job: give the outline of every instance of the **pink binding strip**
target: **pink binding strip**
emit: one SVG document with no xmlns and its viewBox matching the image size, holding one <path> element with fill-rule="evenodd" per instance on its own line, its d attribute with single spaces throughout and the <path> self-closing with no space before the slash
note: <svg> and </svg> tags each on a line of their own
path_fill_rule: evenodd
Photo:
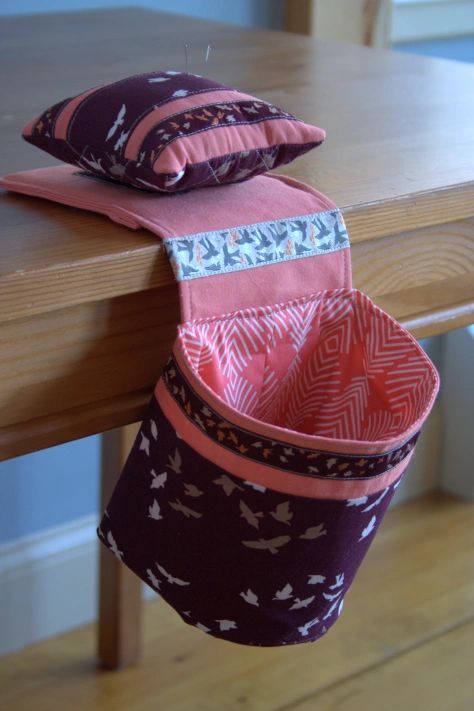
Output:
<svg viewBox="0 0 474 711">
<path fill-rule="evenodd" d="M 77 96 L 67 103 L 58 116 L 54 128 L 54 138 L 64 140 L 66 139 L 70 121 L 75 111 L 85 98 L 103 88 L 100 86 L 91 89 Z"/>
<path fill-rule="evenodd" d="M 242 151 L 255 150 L 278 144 L 301 144 L 324 141 L 325 133 L 322 129 L 297 121 L 285 119 L 269 119 L 256 124 L 241 126 L 221 125 L 211 129 L 200 131 L 189 137 L 183 137 L 172 141 L 160 154 L 153 166 L 153 172 L 169 174 L 180 172 L 186 164 L 193 164 L 207 161 L 213 158 Z"/>
<path fill-rule="evenodd" d="M 41 116 L 44 112 L 42 112 L 42 113 L 38 115 L 27 124 L 24 128 L 22 132 L 23 137 L 24 136 L 28 136 L 32 134 L 34 128 L 39 120 Z"/>
<path fill-rule="evenodd" d="M 401 462 L 385 473 L 372 478 L 352 480 L 342 480 L 305 477 L 295 473 L 284 472 L 238 455 L 224 448 L 205 435 L 199 428 L 188 419 L 169 393 L 161 377 L 156 386 L 154 394 L 165 415 L 174 429 L 183 439 L 190 446 L 202 456 L 233 475 L 282 493 L 318 499 L 348 499 L 377 493 L 397 480 L 403 473 L 413 455 L 413 451 Z"/>
<path fill-rule="evenodd" d="M 142 142 L 149 132 L 158 122 L 171 116 L 176 113 L 186 111 L 199 106 L 206 106 L 213 103 L 226 103 L 246 100 L 253 101 L 257 101 L 256 97 L 231 90 L 227 91 L 219 90 L 220 91 L 206 92 L 189 96 L 169 102 L 159 107 L 150 113 L 146 114 L 139 122 L 128 139 L 125 150 L 124 155 L 126 159 L 135 160 L 137 159 Z"/>
</svg>

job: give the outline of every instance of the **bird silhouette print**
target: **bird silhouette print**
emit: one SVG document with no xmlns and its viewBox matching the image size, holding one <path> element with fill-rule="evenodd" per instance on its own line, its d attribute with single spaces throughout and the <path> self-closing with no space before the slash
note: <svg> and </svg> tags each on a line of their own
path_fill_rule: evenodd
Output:
<svg viewBox="0 0 474 711">
<path fill-rule="evenodd" d="M 226 631 L 234 629 L 237 629 L 237 625 L 235 621 L 223 619 L 219 620 L 215 620 L 219 625 L 219 630 L 222 631 Z"/>
<path fill-rule="evenodd" d="M 379 504 L 388 492 L 390 487 L 386 487 L 382 492 L 380 496 L 371 504 L 363 509 L 362 508 L 362 513 L 368 512 Z"/>
<path fill-rule="evenodd" d="M 300 539 L 304 539 L 311 540 L 327 534 L 327 530 L 324 527 L 324 523 L 322 523 L 317 526 L 307 528 L 304 534 L 299 536 Z"/>
<path fill-rule="evenodd" d="M 326 614 L 324 615 L 323 619 L 327 619 L 328 618 L 334 613 L 335 609 L 339 606 L 338 615 L 341 612 L 343 604 L 343 599 L 337 599 L 331 606 Z"/>
<path fill-rule="evenodd" d="M 259 528 L 259 519 L 263 517 L 263 512 L 253 512 L 243 500 L 240 500 L 240 507 L 241 515 L 247 522 L 250 525 L 257 529 Z"/>
<path fill-rule="evenodd" d="M 329 586 L 329 589 L 334 589 L 343 585 L 344 581 L 344 573 L 341 573 L 336 575 L 336 581 L 333 585 Z"/>
<path fill-rule="evenodd" d="M 195 625 L 197 628 L 206 633 L 210 632 L 212 630 L 199 622 L 198 621 Z"/>
<path fill-rule="evenodd" d="M 160 589 L 161 582 L 154 574 L 152 570 L 148 568 L 146 571 L 147 576 L 151 584 L 156 590 Z"/>
<path fill-rule="evenodd" d="M 289 510 L 290 504 L 291 502 L 288 501 L 278 504 L 275 511 L 271 511 L 270 514 L 275 520 L 285 524 L 289 526 L 294 514 Z"/>
<path fill-rule="evenodd" d="M 230 252 L 228 248 L 226 243 L 224 243 L 223 247 L 224 263 L 224 267 L 233 266 L 241 261 L 240 258 L 240 250 L 235 250 L 234 252 Z"/>
<path fill-rule="evenodd" d="M 244 485 L 248 486 L 259 492 L 264 493 L 266 492 L 266 487 L 252 482 L 245 480 L 247 481 L 243 481 Z"/>
<path fill-rule="evenodd" d="M 213 483 L 219 486 L 221 486 L 226 495 L 229 496 L 236 490 L 244 491 L 243 487 L 241 487 L 230 479 L 227 475 L 223 474 L 217 479 L 213 480 Z"/>
<path fill-rule="evenodd" d="M 152 418 L 150 421 L 150 426 L 151 434 L 154 440 L 157 441 L 158 435 L 158 431 L 157 426 L 154 420 Z"/>
<path fill-rule="evenodd" d="M 290 583 L 287 583 L 281 590 L 277 590 L 273 599 L 274 600 L 285 600 L 290 599 L 293 595 L 292 596 L 293 590 L 293 588 Z"/>
<path fill-rule="evenodd" d="M 184 483 L 185 491 L 185 495 L 196 498 L 201 496 L 203 493 L 198 487 L 193 484 Z"/>
<path fill-rule="evenodd" d="M 330 601 L 334 600 L 339 597 L 342 592 L 342 590 L 340 590 L 340 591 L 334 594 L 327 593 L 323 592 L 323 596 L 326 600 Z"/>
<path fill-rule="evenodd" d="M 158 475 L 157 475 L 153 469 L 152 468 L 151 473 L 151 474 L 153 478 L 150 487 L 152 489 L 156 489 L 163 488 L 166 482 L 167 478 L 167 472 L 164 472 Z"/>
<path fill-rule="evenodd" d="M 302 600 L 300 598 L 296 597 L 294 602 L 293 604 L 289 609 L 290 611 L 293 610 L 301 609 L 307 607 L 314 601 L 315 597 L 315 595 L 314 595 L 310 597 Z"/>
<path fill-rule="evenodd" d="M 126 112 L 126 105 L 123 103 L 113 124 L 110 129 L 106 137 L 107 142 L 115 133 L 118 128 L 124 123 L 124 119 Z"/>
<path fill-rule="evenodd" d="M 123 552 L 118 549 L 116 542 L 111 531 L 110 530 L 107 534 L 107 540 L 110 549 L 117 559 L 120 560 L 123 558 Z"/>
<path fill-rule="evenodd" d="M 155 562 L 155 564 L 159 571 L 170 584 L 175 584 L 179 586 L 186 586 L 190 585 L 190 582 L 185 581 L 173 576 L 169 573 L 159 564 Z"/>
<path fill-rule="evenodd" d="M 253 605 L 258 607 L 259 603 L 257 595 L 249 588 L 246 592 L 241 592 L 240 595 L 248 604 Z"/>
<path fill-rule="evenodd" d="M 160 514 L 160 507 L 158 503 L 155 499 L 150 507 L 149 505 L 149 510 L 148 517 L 153 519 L 154 520 L 159 521 L 157 520 L 162 520 L 163 518 Z"/>
<path fill-rule="evenodd" d="M 339 223 L 337 220 L 334 224 L 334 233 L 335 237 L 334 242 L 336 246 L 340 244 L 345 244 L 348 240 L 347 230 L 343 228 L 341 231 Z"/>
<path fill-rule="evenodd" d="M 368 524 L 363 530 L 359 539 L 358 538 L 359 542 L 367 537 L 373 531 L 376 521 L 376 516 L 374 515 L 371 519 Z"/>
<path fill-rule="evenodd" d="M 302 636 L 307 636 L 309 633 L 310 628 L 317 624 L 319 622 L 319 618 L 314 618 L 314 619 L 308 622 L 303 625 L 298 627 L 298 630 Z"/>
<path fill-rule="evenodd" d="M 188 253 L 188 262 L 191 262 L 193 258 L 194 243 L 192 241 L 184 240 L 177 240 L 176 243 L 178 252 L 183 252 L 183 251 Z"/>
<path fill-rule="evenodd" d="M 325 582 L 327 576 L 315 574 L 317 575 L 308 575 L 309 579 L 306 584 L 312 584 L 310 585 L 317 584 L 321 584 Z"/>
<path fill-rule="evenodd" d="M 199 242 L 204 248 L 205 246 L 206 252 L 202 256 L 203 259 L 206 260 L 210 259 L 219 255 L 219 251 L 215 247 L 210 239 L 203 239 Z M 211 416 L 210 410 L 207 416 Z"/>
<path fill-rule="evenodd" d="M 321 219 L 318 219 L 313 223 L 318 229 L 317 239 L 323 239 L 331 234 L 330 230 L 327 227 Z"/>
<path fill-rule="evenodd" d="M 350 499 L 346 500 L 346 505 L 347 507 L 360 506 L 364 505 L 368 500 L 368 496 L 363 496 L 358 498 Z"/>
<path fill-rule="evenodd" d="M 150 440 L 142 433 L 144 432 L 140 432 L 140 433 L 142 440 L 141 440 L 139 449 L 141 452 L 145 452 L 148 458 L 150 455 Z"/>
<path fill-rule="evenodd" d="M 186 518 L 201 518 L 204 514 L 197 512 L 183 504 L 178 498 L 175 502 L 168 502 L 171 508 L 178 512 L 182 513 Z"/>
<path fill-rule="evenodd" d="M 169 463 L 165 466 L 168 466 L 174 473 L 178 474 L 182 474 L 181 468 L 182 462 L 182 458 L 177 448 L 174 456 L 168 455 Z"/>
<path fill-rule="evenodd" d="M 276 554 L 279 552 L 279 548 L 287 544 L 291 540 L 291 536 L 280 536 L 275 538 L 266 540 L 261 538 L 255 541 L 242 541 L 242 544 L 247 547 L 259 550 L 268 550 L 272 554 Z"/>
<path fill-rule="evenodd" d="M 129 133 L 130 132 L 124 132 L 122 131 L 119 138 L 118 139 L 114 145 L 114 149 L 115 151 L 119 151 L 125 143 L 128 137 Z"/>
</svg>

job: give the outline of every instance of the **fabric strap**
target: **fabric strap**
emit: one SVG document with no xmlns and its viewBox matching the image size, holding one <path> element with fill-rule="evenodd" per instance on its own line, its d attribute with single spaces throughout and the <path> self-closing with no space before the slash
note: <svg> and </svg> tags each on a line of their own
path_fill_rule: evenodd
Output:
<svg viewBox="0 0 474 711">
<path fill-rule="evenodd" d="M 327 289 L 351 287 L 351 268 L 348 236 L 341 213 L 333 202 L 310 186 L 285 176 L 269 175 L 258 176 L 245 182 L 169 195 L 147 193 L 97 178 L 69 165 L 64 165 L 15 173 L 0 179 L 0 185 L 10 190 L 103 214 L 116 222 L 133 229 L 146 228 L 162 239 L 178 283 L 182 321 L 228 313 L 239 308 L 267 306 Z"/>
</svg>

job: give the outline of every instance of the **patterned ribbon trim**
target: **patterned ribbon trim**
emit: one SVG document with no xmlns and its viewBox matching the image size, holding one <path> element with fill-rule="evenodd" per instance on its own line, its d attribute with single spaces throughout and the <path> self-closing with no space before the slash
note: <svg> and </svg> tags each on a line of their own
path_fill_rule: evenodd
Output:
<svg viewBox="0 0 474 711">
<path fill-rule="evenodd" d="M 299 447 L 257 435 L 225 420 L 208 405 L 193 389 L 183 374 L 173 356 L 170 357 L 163 371 L 163 380 L 172 397 L 191 422 L 199 427 L 207 436 L 216 441 L 222 446 L 242 456 L 270 466 L 315 478 L 360 479 L 376 476 L 391 469 L 405 458 L 414 447 L 419 436 L 419 431 L 398 448 L 382 454 L 349 455 Z"/>
<path fill-rule="evenodd" d="M 179 281 L 256 267 L 266 264 L 330 253 L 349 247 L 349 239 L 342 215 L 338 209 L 301 216 L 252 224 L 228 229 L 194 234 L 177 238 L 165 238 L 164 242 L 176 279 Z"/>
</svg>

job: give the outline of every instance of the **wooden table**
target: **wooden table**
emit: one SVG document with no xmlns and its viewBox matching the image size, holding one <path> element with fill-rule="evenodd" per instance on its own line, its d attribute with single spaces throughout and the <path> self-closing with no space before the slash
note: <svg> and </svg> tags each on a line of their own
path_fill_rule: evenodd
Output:
<svg viewBox="0 0 474 711">
<path fill-rule="evenodd" d="M 190 45 L 188 68 L 268 100 L 327 130 L 327 143 L 281 171 L 322 189 L 343 208 L 352 242 L 354 283 L 420 338 L 474 322 L 474 66 L 387 52 L 275 32 L 245 29 L 142 10 L 118 10 L 30 16 L 2 19 L 1 57 L 4 70 L 2 82 L 2 173 L 49 165 L 56 161 L 20 140 L 22 126 L 49 104 L 93 86 L 139 72 L 169 68 L 184 69 L 184 42 Z M 179 317 L 176 285 L 158 239 L 145 231 L 133 232 L 93 214 L 11 194 L 0 195 L 2 234 L 0 279 L 0 458 L 4 459 L 94 433 L 110 430 L 139 420 L 171 346 Z M 139 644 L 138 623 L 139 583 L 106 557 L 102 570 L 100 653 L 106 665 L 117 666 L 135 658 Z M 114 433 L 105 439 L 104 499 L 107 495 L 130 443 L 130 436 Z M 203 64 L 207 44 L 212 46 L 209 65 Z"/>
</svg>

